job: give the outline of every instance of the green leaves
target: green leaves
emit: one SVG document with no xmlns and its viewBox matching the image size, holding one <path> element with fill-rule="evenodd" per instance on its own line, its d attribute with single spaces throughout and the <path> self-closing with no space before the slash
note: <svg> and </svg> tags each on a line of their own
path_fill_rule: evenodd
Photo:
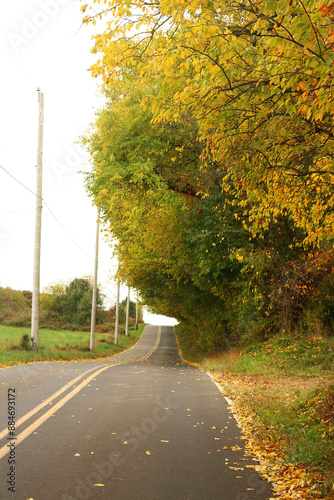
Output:
<svg viewBox="0 0 334 500">
<path fill-rule="evenodd" d="M 248 331 L 267 332 L 269 327 L 279 329 L 286 313 L 292 326 L 299 314 L 298 305 L 284 287 L 286 276 L 291 270 L 297 284 L 305 264 L 316 255 L 316 249 L 328 250 L 334 237 L 333 152 L 334 93 L 331 62 L 334 52 L 333 9 L 321 0 L 285 1 L 195 2 L 190 5 L 174 0 L 145 5 L 136 0 L 132 4 L 110 0 L 105 3 L 113 27 L 95 38 L 95 49 L 102 57 L 91 69 L 93 76 L 103 76 L 106 105 L 97 116 L 95 130 L 83 140 L 90 150 L 95 166 L 86 179 L 87 190 L 98 205 L 117 242 L 116 250 L 120 263 L 120 277 L 141 291 L 148 305 L 181 319 L 196 320 L 211 332 L 210 340 L 200 339 L 199 344 L 211 346 L 220 344 L 212 330 L 219 327 L 227 337 L 233 329 L 243 335 Z M 215 309 L 220 311 L 215 320 L 208 319 Z"/>
</svg>

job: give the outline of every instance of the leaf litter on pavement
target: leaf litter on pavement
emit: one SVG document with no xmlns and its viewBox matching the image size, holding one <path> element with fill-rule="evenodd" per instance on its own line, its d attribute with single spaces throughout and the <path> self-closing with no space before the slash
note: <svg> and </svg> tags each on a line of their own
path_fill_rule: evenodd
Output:
<svg viewBox="0 0 334 500">
<path fill-rule="evenodd" d="M 320 481 L 324 477 L 314 469 L 310 475 L 310 468 L 304 465 L 291 464 L 284 455 L 284 449 L 279 441 L 269 432 L 264 433 L 256 411 L 256 402 L 263 400 L 265 397 L 259 385 L 263 384 L 263 378 L 225 373 L 212 373 L 213 378 L 220 386 L 222 394 L 228 400 L 229 408 L 232 412 L 244 434 L 240 439 L 245 440 L 245 450 L 257 458 L 259 463 L 255 465 L 246 465 L 245 468 L 252 468 L 274 485 L 274 494 L 281 500 L 309 500 L 319 498 L 334 499 L 334 476 L 333 471 L 324 471 L 330 481 L 333 481 L 332 491 L 324 497 L 318 487 Z M 286 398 L 291 398 L 291 385 L 299 383 L 286 380 L 273 381 L 266 380 L 265 382 L 272 389 L 268 397 L 278 397 L 275 393 L 275 383 L 280 385 Z M 234 452 L 240 447 L 231 447 Z M 248 401 L 253 400 L 253 407 Z M 238 470 L 238 468 L 230 467 L 232 469 Z M 306 385 L 308 381 L 303 381 Z M 333 431 L 333 427 L 329 430 Z"/>
</svg>

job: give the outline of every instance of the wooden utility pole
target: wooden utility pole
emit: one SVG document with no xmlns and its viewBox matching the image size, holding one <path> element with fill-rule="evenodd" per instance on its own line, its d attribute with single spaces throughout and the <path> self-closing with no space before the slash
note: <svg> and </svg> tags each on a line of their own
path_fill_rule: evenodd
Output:
<svg viewBox="0 0 334 500">
<path fill-rule="evenodd" d="M 115 326 L 115 344 L 117 347 L 118 343 L 118 339 L 119 321 L 119 307 L 120 289 L 120 284 L 118 279 L 117 281 L 117 288 L 116 303 L 116 307 Z"/>
<path fill-rule="evenodd" d="M 126 313 L 126 324 L 125 335 L 128 336 L 129 334 L 129 318 L 130 300 L 130 287 L 128 286 L 127 302 Z"/>
<path fill-rule="evenodd" d="M 136 304 L 136 322 L 135 326 L 136 330 L 138 330 L 139 314 L 139 302 L 137 297 Z"/>
<path fill-rule="evenodd" d="M 98 209 L 97 219 L 96 234 L 95 257 L 94 275 L 93 288 L 92 304 L 91 321 L 90 344 L 90 351 L 93 352 L 94 350 L 95 326 L 96 320 L 96 312 L 97 290 L 97 285 L 98 263 L 99 241 L 99 220 L 100 216 Z"/>
<path fill-rule="evenodd" d="M 43 151 L 43 137 L 44 115 L 44 94 L 37 89 L 38 93 L 39 109 L 38 132 L 37 161 L 36 188 L 36 205 L 35 228 L 34 256 L 33 269 L 33 281 L 32 304 L 31 338 L 32 347 L 33 351 L 38 352 L 39 346 L 39 319 L 40 297 L 40 259 L 41 237 L 42 207 L 42 173 Z"/>
</svg>

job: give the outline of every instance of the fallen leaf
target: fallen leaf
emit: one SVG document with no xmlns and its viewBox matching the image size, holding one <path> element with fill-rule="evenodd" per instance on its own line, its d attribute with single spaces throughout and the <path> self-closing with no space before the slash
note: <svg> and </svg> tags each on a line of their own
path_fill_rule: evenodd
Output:
<svg viewBox="0 0 334 500">
<path fill-rule="evenodd" d="M 167 440 L 161 440 L 161 442 L 165 443 L 169 443 L 169 441 Z"/>
<path fill-rule="evenodd" d="M 73 456 L 77 457 L 81 455 L 80 454 L 78 453 Z"/>
<path fill-rule="evenodd" d="M 147 454 L 145 455 L 151 455 L 151 452 L 149 451 L 144 452 Z"/>
<path fill-rule="evenodd" d="M 217 429 L 214 425 L 213 427 L 212 425 L 211 430 L 216 430 Z"/>
<path fill-rule="evenodd" d="M 106 485 L 104 484 L 94 484 L 94 486 L 100 487 L 104 487 Z"/>
</svg>

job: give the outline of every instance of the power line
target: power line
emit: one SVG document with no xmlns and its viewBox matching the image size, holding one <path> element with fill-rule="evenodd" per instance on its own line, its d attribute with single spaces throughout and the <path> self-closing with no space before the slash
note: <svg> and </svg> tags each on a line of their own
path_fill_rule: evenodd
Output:
<svg viewBox="0 0 334 500">
<path fill-rule="evenodd" d="M 71 236 L 68 232 L 59 221 L 50 208 L 46 202 L 44 200 L 44 204 L 56 221 L 63 230 L 65 233 L 78 248 L 91 260 L 94 260 L 91 256 L 86 253 Z"/>
<path fill-rule="evenodd" d="M 2 166 L 0 164 L 0 168 L 3 170 L 12 178 L 23 187 L 31 193 L 36 197 L 43 199 L 42 198 L 26 186 L 15 177 Z"/>
<path fill-rule="evenodd" d="M 44 199 L 38 195 L 26 186 L 2 166 L 0 164 L 0 168 L 4 171 L 19 184 L 24 188 L 27 190 L 36 197 L 40 198 L 44 203 L 44 206 L 47 208 L 58 224 L 62 229 L 70 240 L 91 260 L 95 260 L 94 259 L 84 251 L 72 237 L 69 233 L 60 222 L 54 214 L 49 206 Z"/>
</svg>

